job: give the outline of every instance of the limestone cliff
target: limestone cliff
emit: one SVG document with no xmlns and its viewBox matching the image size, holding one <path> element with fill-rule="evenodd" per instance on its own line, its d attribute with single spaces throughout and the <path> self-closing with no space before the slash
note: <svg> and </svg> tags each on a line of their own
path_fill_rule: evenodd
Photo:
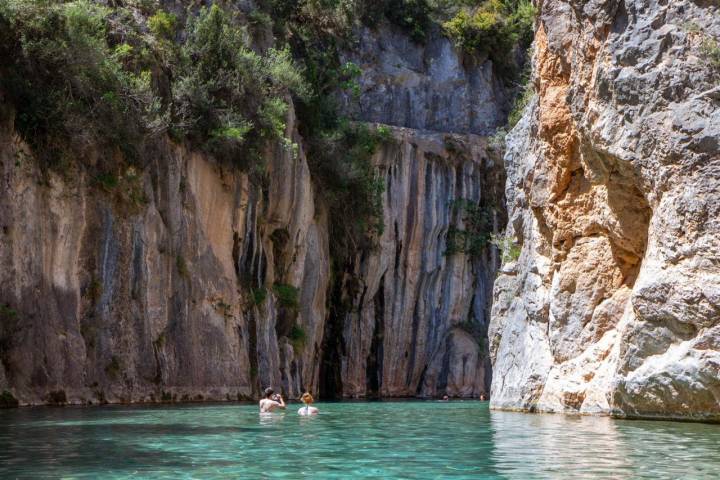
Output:
<svg viewBox="0 0 720 480">
<path fill-rule="evenodd" d="M 495 285 L 490 337 L 493 366 L 492 405 L 497 408 L 720 420 L 720 210 L 720 92 L 717 61 L 713 63 L 709 46 L 720 36 L 720 10 L 716 1 L 603 0 L 544 0 L 537 3 L 540 11 L 535 42 L 533 80 L 537 96 L 509 138 L 505 163 L 507 171 L 508 233 L 523 245 L 519 258 L 504 265 Z"/>
<path fill-rule="evenodd" d="M 452 207 L 455 200 L 482 206 L 496 229 L 503 221 L 503 168 L 484 137 L 472 135 L 500 122 L 505 101 L 494 78 L 487 63 L 465 67 L 446 39 L 440 39 L 444 62 L 452 62 L 456 77 L 446 84 L 443 103 L 421 106 L 433 120 L 415 126 L 406 117 L 353 114 L 357 120 L 393 123 L 391 138 L 372 159 L 383 182 L 383 232 L 375 249 L 353 253 L 348 259 L 331 259 L 327 207 L 316 190 L 293 112 L 288 114 L 286 135 L 299 145 L 297 153 L 278 145 L 263 153 L 266 172 L 262 178 L 241 172 L 169 139 L 110 182 L 82 164 L 63 170 L 42 170 L 30 147 L 15 131 L 11 112 L 0 129 L 0 392 L 8 391 L 23 404 L 223 400 L 255 397 L 261 388 L 272 384 L 293 398 L 306 388 L 332 397 L 403 396 L 449 394 L 472 398 L 486 392 L 490 383 L 487 331 L 492 282 L 498 262 L 488 246 L 473 254 L 446 252 L 449 229 L 463 227 L 463 217 Z M 433 71 L 416 74 L 421 81 L 405 85 L 392 101 L 425 92 L 436 79 Z M 455 125 L 451 109 L 462 104 L 468 118 Z M 483 129 L 468 122 L 486 110 L 496 112 L 486 118 Z M 405 72 L 384 72 L 384 79 L 396 82 Z M 487 83 L 465 85 L 479 74 Z M 431 132 L 403 126 L 437 129 Z M 365 66 L 372 76 L 373 61 Z M 465 86 L 456 92 L 448 86 Z"/>
</svg>

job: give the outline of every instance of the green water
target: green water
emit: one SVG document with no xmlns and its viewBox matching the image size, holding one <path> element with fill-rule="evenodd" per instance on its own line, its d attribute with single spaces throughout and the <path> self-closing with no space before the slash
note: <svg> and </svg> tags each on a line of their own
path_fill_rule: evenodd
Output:
<svg viewBox="0 0 720 480">
<path fill-rule="evenodd" d="M 221 478 L 316 478 L 494 479 L 571 478 L 717 478 L 720 474 L 720 426 L 684 423 L 612 420 L 608 418 L 492 412 L 486 402 L 448 402 L 392 402 L 319 404 L 322 413 L 316 417 L 298 417 L 295 405 L 286 413 L 260 417 L 256 406 L 239 405 L 152 406 L 148 407 L 31 408 L 0 411 L 0 478 L 82 478 L 103 479 L 126 478 L 210 479 Z"/>
</svg>

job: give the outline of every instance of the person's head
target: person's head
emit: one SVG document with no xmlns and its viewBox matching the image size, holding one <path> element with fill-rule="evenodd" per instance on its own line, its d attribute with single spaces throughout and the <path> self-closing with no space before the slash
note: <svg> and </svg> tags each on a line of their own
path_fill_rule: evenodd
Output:
<svg viewBox="0 0 720 480">
<path fill-rule="evenodd" d="M 272 398 L 274 394 L 274 390 L 271 388 L 269 387 L 264 390 L 264 397 L 267 398 Z"/>
<path fill-rule="evenodd" d="M 309 405 L 313 403 L 314 400 L 312 396 L 309 392 L 305 392 L 301 397 L 301 401 L 305 404 Z"/>
<path fill-rule="evenodd" d="M 446 401 L 449 400 L 449 396 L 447 395 L 445 395 L 441 398 Z"/>
</svg>

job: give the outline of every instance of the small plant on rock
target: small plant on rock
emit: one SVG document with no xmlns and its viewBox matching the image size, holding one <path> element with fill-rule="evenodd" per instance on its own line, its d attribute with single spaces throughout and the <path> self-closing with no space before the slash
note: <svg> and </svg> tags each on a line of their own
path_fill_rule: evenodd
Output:
<svg viewBox="0 0 720 480">
<path fill-rule="evenodd" d="M 500 250 L 501 254 L 502 263 L 506 263 L 518 260 L 521 253 L 521 246 L 519 245 L 514 237 L 497 235 L 492 235 L 491 242 L 494 245 Z"/>
<path fill-rule="evenodd" d="M 276 284 L 272 287 L 280 305 L 287 308 L 293 309 L 297 309 L 299 302 L 299 292 L 298 288 L 291 285 L 285 284 Z"/>
</svg>

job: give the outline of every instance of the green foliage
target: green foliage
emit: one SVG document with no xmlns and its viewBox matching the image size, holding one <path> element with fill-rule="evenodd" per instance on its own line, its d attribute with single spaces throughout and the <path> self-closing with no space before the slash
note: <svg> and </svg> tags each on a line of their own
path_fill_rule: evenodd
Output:
<svg viewBox="0 0 720 480">
<path fill-rule="evenodd" d="M 97 175 L 95 179 L 99 186 L 105 190 L 109 191 L 117 187 L 119 182 L 118 181 L 118 177 L 112 173 L 102 173 Z"/>
<path fill-rule="evenodd" d="M 406 30 L 413 40 L 417 42 L 421 42 L 425 40 L 431 21 L 430 16 L 431 10 L 426 0 L 384 0 L 384 13 L 388 20 Z"/>
<path fill-rule="evenodd" d="M 298 288 L 291 285 L 277 283 L 273 285 L 273 290 L 281 306 L 291 309 L 297 309 L 299 305 L 299 292 Z"/>
<path fill-rule="evenodd" d="M 17 109 L 16 128 L 42 158 L 52 163 L 82 155 L 89 144 L 121 151 L 127 158 L 134 158 L 143 144 L 143 135 L 150 119 L 146 114 L 155 100 L 150 87 L 149 76 L 125 67 L 124 60 L 130 50 L 126 46 L 117 50 L 109 45 L 107 23 L 111 10 L 88 0 L 65 2 L 11 0 L 3 3 L 0 9 L 0 55 L 6 59 L 0 77 L 0 88 L 6 92 L 7 98 Z"/>
<path fill-rule="evenodd" d="M 717 40 L 708 36 L 703 39 L 701 46 L 701 53 L 709 62 L 715 69 L 720 69 L 720 45 Z"/>
<path fill-rule="evenodd" d="M 155 14 L 148 18 L 148 26 L 150 30 L 157 38 L 166 39 L 170 39 L 174 38 L 177 26 L 177 19 L 175 15 L 159 10 Z"/>
<path fill-rule="evenodd" d="M 174 129 L 222 160 L 239 163 L 245 167 L 258 160 L 260 150 L 266 141 L 284 138 L 288 90 L 301 97 L 308 92 L 301 71 L 294 65 L 288 49 L 270 49 L 266 55 L 262 56 L 249 49 L 247 35 L 231 14 L 216 5 L 209 8 L 202 8 L 197 16 L 188 22 L 188 38 L 181 50 L 181 71 L 173 95 L 175 110 Z"/>
<path fill-rule="evenodd" d="M 121 372 L 121 365 L 120 361 L 117 357 L 113 355 L 108 363 L 105 368 L 105 371 L 108 376 L 114 379 L 118 378 Z"/>
<path fill-rule="evenodd" d="M 294 351 L 298 352 L 303 350 L 305 346 L 307 338 L 307 335 L 304 329 L 300 326 L 294 323 L 290 332 L 288 338 L 293 347 Z"/>
<path fill-rule="evenodd" d="M 491 224 L 489 212 L 475 202 L 465 199 L 457 199 L 450 203 L 454 218 L 461 217 L 463 228 L 450 227 L 448 230 L 447 239 L 446 255 L 450 255 L 462 253 L 474 256 L 480 255 L 490 239 L 491 233 Z"/>
<path fill-rule="evenodd" d="M 189 271 L 185 260 L 184 257 L 178 254 L 176 257 L 176 267 L 178 272 L 182 277 L 187 278 L 189 277 Z"/>
<path fill-rule="evenodd" d="M 518 260 L 521 253 L 521 246 L 519 245 L 514 237 L 496 235 L 492 235 L 490 242 L 500 250 L 502 263 L 506 263 Z"/>
<path fill-rule="evenodd" d="M 11 60 L 2 66 L 0 86 L 17 110 L 16 127 L 25 139 L 52 163 L 78 158 L 88 146 L 98 146 L 122 153 L 125 160 L 135 160 L 148 141 L 168 130 L 178 139 L 184 139 L 224 160 L 246 165 L 257 158 L 267 142 L 284 138 L 289 92 L 302 97 L 308 93 L 302 71 L 294 63 L 288 49 L 270 49 L 264 56 L 249 49 L 247 36 L 237 17 L 217 5 L 189 15 L 184 44 L 174 43 L 179 26 L 176 16 L 159 10 L 147 19 L 147 31 L 134 12 L 121 7 L 109 8 L 87 0 L 67 2 L 10 0 L 0 5 L 0 55 Z M 109 176 L 98 180 L 107 188 L 116 188 Z"/>
<path fill-rule="evenodd" d="M 17 318 L 17 311 L 11 307 L 7 304 L 0 304 L 0 319 L 5 320 L 13 320 Z"/>
<path fill-rule="evenodd" d="M 262 305 L 265 301 L 267 297 L 267 289 L 263 286 L 259 287 L 259 288 L 251 290 L 251 295 L 252 301 L 254 305 L 258 306 Z"/>
<path fill-rule="evenodd" d="M 7 390 L 3 390 L 0 396 L 0 408 L 11 408 L 18 407 L 19 403 L 18 401 L 11 392 Z"/>
<path fill-rule="evenodd" d="M 486 0 L 472 8 L 463 8 L 451 19 L 443 23 L 443 28 L 445 32 L 456 44 L 469 52 L 477 51 L 488 54 L 489 58 L 505 73 L 511 73 L 512 67 L 511 54 L 514 47 L 527 48 L 532 41 L 536 10 L 530 0 Z"/>
<path fill-rule="evenodd" d="M 382 217 L 382 194 L 384 190 L 384 183 L 372 163 L 372 157 L 380 145 L 390 140 L 392 131 L 387 127 L 371 127 L 364 124 L 356 124 L 341 120 L 336 127 L 322 131 L 310 141 L 310 154 L 308 158 L 311 169 L 324 188 L 319 193 L 325 197 L 330 208 L 332 235 L 337 241 L 333 248 L 346 248 L 352 251 L 372 246 L 373 240 L 382 233 L 384 227 Z"/>
<path fill-rule="evenodd" d="M 530 103 L 535 95 L 534 86 L 532 82 L 528 80 L 526 75 L 523 80 L 523 82 L 520 86 L 520 92 L 514 99 L 512 108 L 508 116 L 508 127 L 513 128 L 521 119 L 526 108 Z"/>
</svg>

